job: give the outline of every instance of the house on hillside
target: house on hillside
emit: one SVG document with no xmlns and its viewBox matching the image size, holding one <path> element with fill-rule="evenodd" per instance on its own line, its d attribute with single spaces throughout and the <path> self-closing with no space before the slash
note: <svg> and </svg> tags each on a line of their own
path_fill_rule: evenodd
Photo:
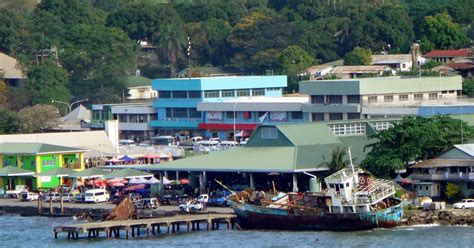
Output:
<svg viewBox="0 0 474 248">
<path fill-rule="evenodd" d="M 412 176 L 413 180 L 418 180 L 414 184 L 417 192 L 419 196 L 425 196 L 436 197 L 444 195 L 447 183 L 453 183 L 460 187 L 464 197 L 474 197 L 474 144 L 463 144 L 461 145 L 455 145 L 454 147 L 435 158 L 420 162 L 412 166 L 413 171 Z"/>
<path fill-rule="evenodd" d="M 157 98 L 158 94 L 157 91 L 152 89 L 151 83 L 151 79 L 138 75 L 134 75 L 136 76 L 129 76 L 126 81 L 129 96 L 128 94 L 127 99 L 130 100 L 136 100 L 153 99 Z"/>
<path fill-rule="evenodd" d="M 26 76 L 23 73 L 18 67 L 18 60 L 5 54 L 0 52 L 0 76 L 6 84 L 7 85 L 15 87 L 21 87 L 25 85 Z"/>
<path fill-rule="evenodd" d="M 388 66 L 392 69 L 396 71 L 408 71 L 412 70 L 413 66 L 413 61 L 412 54 L 383 54 L 379 55 L 372 55 L 372 65 L 384 66 Z M 426 59 L 420 56 L 418 56 L 416 63 L 417 66 L 424 64 Z"/>
<path fill-rule="evenodd" d="M 422 56 L 428 59 L 433 60 L 441 63 L 445 63 L 454 62 L 461 59 L 468 59 L 473 57 L 473 55 L 471 49 L 459 49 L 455 50 L 433 50 L 426 53 Z"/>
</svg>

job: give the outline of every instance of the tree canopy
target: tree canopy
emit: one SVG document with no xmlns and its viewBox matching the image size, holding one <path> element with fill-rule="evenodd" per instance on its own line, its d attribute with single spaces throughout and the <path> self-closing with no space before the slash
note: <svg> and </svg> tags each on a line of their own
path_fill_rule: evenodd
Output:
<svg viewBox="0 0 474 248">
<path fill-rule="evenodd" d="M 20 110 L 18 114 L 18 118 L 20 125 L 20 130 L 24 133 L 28 133 L 43 132 L 47 130 L 58 126 L 60 117 L 59 112 L 57 108 L 51 105 L 38 104 L 33 106 L 24 108 Z"/>
<path fill-rule="evenodd" d="M 474 133 L 472 128 L 466 122 L 443 115 L 437 115 L 429 118 L 419 117 L 406 117 L 393 127 L 370 136 L 375 142 L 366 147 L 370 150 L 366 158 L 361 165 L 377 176 L 387 178 L 394 171 L 400 169 L 405 169 L 409 164 L 419 160 L 431 158 L 450 148 L 455 144 L 459 144 L 473 137 Z"/>
<path fill-rule="evenodd" d="M 344 56 L 344 65 L 370 65 L 372 60 L 372 52 L 368 49 L 361 48 L 357 46 L 354 50 L 348 53 Z"/>
</svg>

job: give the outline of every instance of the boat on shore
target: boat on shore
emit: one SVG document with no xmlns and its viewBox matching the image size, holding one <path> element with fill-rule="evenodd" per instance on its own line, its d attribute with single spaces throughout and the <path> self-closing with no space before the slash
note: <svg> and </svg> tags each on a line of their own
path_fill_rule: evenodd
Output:
<svg viewBox="0 0 474 248">
<path fill-rule="evenodd" d="M 404 202 L 394 197 L 395 189 L 393 182 L 387 180 L 375 179 L 363 170 L 352 167 L 336 172 L 325 179 L 327 189 L 323 192 L 291 193 L 285 194 L 271 201 L 265 200 L 262 193 L 249 190 L 228 197 L 230 205 L 237 216 L 238 224 L 245 229 L 306 230 L 319 230 L 348 231 L 363 230 L 375 228 L 389 228 L 399 225 L 403 217 L 403 210 Z"/>
</svg>

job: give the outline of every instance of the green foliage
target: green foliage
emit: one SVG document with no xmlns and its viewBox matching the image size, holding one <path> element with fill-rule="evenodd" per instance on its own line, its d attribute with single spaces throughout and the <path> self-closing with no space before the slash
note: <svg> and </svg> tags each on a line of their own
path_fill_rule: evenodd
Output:
<svg viewBox="0 0 474 248">
<path fill-rule="evenodd" d="M 67 87 L 68 79 L 68 75 L 66 71 L 62 68 L 52 62 L 48 60 L 40 65 L 31 67 L 28 73 L 27 89 L 29 89 L 32 93 L 32 100 L 31 98 L 33 104 L 38 104 L 40 103 L 45 104 L 49 103 L 53 100 L 68 102 L 70 99 L 70 93 Z"/>
<path fill-rule="evenodd" d="M 2 75 L 0 73 L 0 106 L 4 106 L 6 104 L 7 100 L 7 95 L 6 97 L 7 91 L 6 85 L 1 78 Z"/>
<path fill-rule="evenodd" d="M 16 14 L 15 14 L 8 10 L 4 9 L 0 9 L 0 51 L 8 54 L 14 52 L 16 48 L 20 45 L 21 41 L 21 33 L 24 28 L 24 21 L 22 17 Z"/>
<path fill-rule="evenodd" d="M 7 86 L 6 94 L 7 102 L 6 106 L 11 110 L 16 112 L 25 107 L 31 105 L 31 98 L 32 100 L 31 91 L 23 87 L 17 87 Z"/>
<path fill-rule="evenodd" d="M 60 116 L 57 108 L 51 105 L 43 105 L 39 104 L 31 107 L 27 107 L 20 110 L 18 114 L 18 118 L 20 123 L 20 131 L 24 133 L 28 133 L 43 132 L 51 128 L 57 127 L 59 120 Z"/>
<path fill-rule="evenodd" d="M 457 144 L 461 143 L 461 124 L 463 131 L 463 139 L 465 141 L 472 137 L 474 133 L 471 127 L 466 123 L 462 121 L 454 119 L 448 116 L 439 115 L 429 118 L 417 117 L 406 117 L 392 128 L 376 133 L 369 137 L 377 141 L 365 147 L 371 149 L 366 158 L 361 165 L 376 176 L 387 178 L 394 170 L 406 168 L 410 162 L 433 157 Z"/>
<path fill-rule="evenodd" d="M 349 166 L 350 164 L 350 160 L 346 158 L 347 155 L 346 148 L 336 147 L 332 150 L 331 155 L 331 159 L 328 161 L 323 155 L 323 160 L 325 160 L 325 162 L 321 163 L 320 166 L 324 166 L 328 168 L 331 174 L 343 169 Z"/>
<path fill-rule="evenodd" d="M 65 69 L 70 72 L 70 89 L 72 94 L 79 99 L 87 98 L 93 102 L 112 102 L 120 100 L 125 89 L 125 80 L 128 72 L 134 71 L 137 55 L 137 46 L 123 31 L 113 28 L 100 26 L 80 25 L 75 25 L 66 31 L 64 46 L 65 51 L 63 54 L 62 59 Z"/>
<path fill-rule="evenodd" d="M 467 95 L 469 97 L 473 97 L 474 95 L 474 78 L 469 78 L 471 79 L 466 79 L 463 81 L 463 85 L 462 90 L 463 95 Z"/>
<path fill-rule="evenodd" d="M 310 66 L 315 64 L 315 60 L 314 57 L 300 47 L 298 46 L 290 46 L 281 51 L 278 55 L 278 60 L 284 73 L 289 76 L 290 80 L 290 84 L 289 91 L 295 91 L 298 89 L 297 84 L 297 79 L 298 74 L 302 73 L 304 69 Z"/>
<path fill-rule="evenodd" d="M 182 27 L 178 24 L 169 24 L 164 26 L 160 33 L 156 34 L 156 35 L 153 39 L 155 40 L 154 43 L 157 44 L 161 52 L 167 59 L 169 63 L 170 67 L 170 77 L 175 77 L 176 73 L 176 64 L 181 54 L 182 57 L 182 52 L 185 48 L 187 41 L 186 37 L 182 30 Z"/>
<path fill-rule="evenodd" d="M 368 49 L 361 48 L 357 46 L 354 50 L 348 53 L 344 56 L 344 65 L 370 65 L 372 60 L 371 55 L 372 57 L 372 52 Z"/>
<path fill-rule="evenodd" d="M 435 49 L 450 49 L 461 48 L 469 44 L 469 41 L 466 35 L 461 28 L 457 23 L 453 22 L 452 18 L 446 13 L 439 13 L 433 16 L 429 16 L 425 17 L 420 27 L 421 43 L 421 51 L 427 51 Z"/>
<path fill-rule="evenodd" d="M 17 118 L 16 113 L 4 107 L 0 106 L 0 117 L 1 115 L 0 122 L 0 134 L 10 134 L 17 133 L 19 130 L 19 123 Z"/>
<path fill-rule="evenodd" d="M 463 195 L 461 189 L 456 184 L 452 183 L 447 183 L 445 191 L 445 194 L 449 201 L 449 202 L 453 203 L 458 201 L 462 199 Z"/>
<path fill-rule="evenodd" d="M 420 69 L 425 70 L 430 70 L 435 67 L 441 65 L 441 62 L 440 62 L 433 60 L 428 60 L 427 62 L 420 66 Z"/>
</svg>

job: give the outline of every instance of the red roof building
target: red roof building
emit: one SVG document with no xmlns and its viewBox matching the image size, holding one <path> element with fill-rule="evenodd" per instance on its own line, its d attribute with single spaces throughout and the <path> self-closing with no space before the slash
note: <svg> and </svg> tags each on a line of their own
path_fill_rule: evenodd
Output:
<svg viewBox="0 0 474 248">
<path fill-rule="evenodd" d="M 471 50 L 469 49 L 459 49 L 457 50 L 433 50 L 425 54 L 424 55 L 425 58 L 428 58 L 439 62 L 446 63 L 451 61 L 456 58 L 466 58 L 470 56 L 471 56 Z"/>
</svg>

